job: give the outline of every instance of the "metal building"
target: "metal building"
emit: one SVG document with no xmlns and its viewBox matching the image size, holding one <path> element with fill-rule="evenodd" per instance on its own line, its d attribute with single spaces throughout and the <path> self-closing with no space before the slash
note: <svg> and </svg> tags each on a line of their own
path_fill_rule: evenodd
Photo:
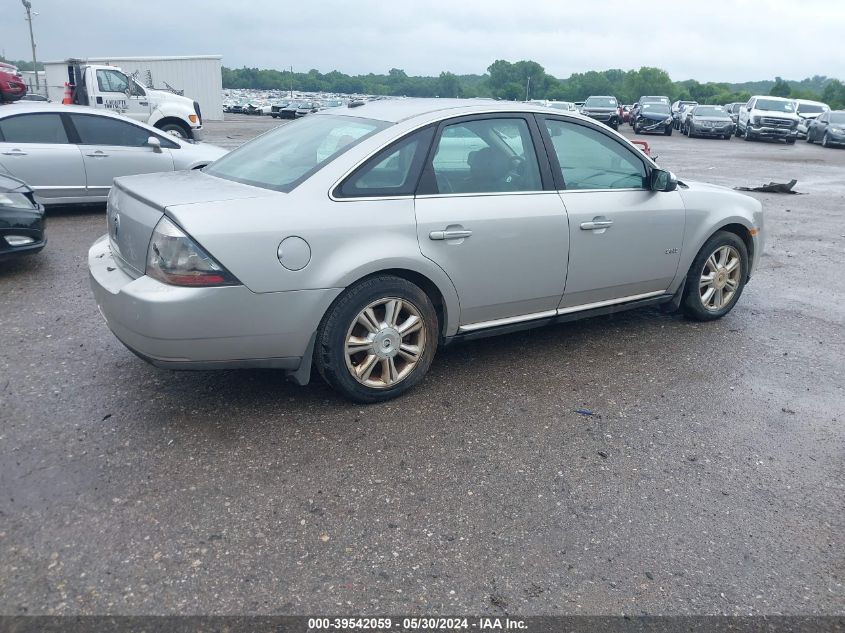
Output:
<svg viewBox="0 0 845 633">
<path fill-rule="evenodd" d="M 192 56 L 132 57 L 86 57 L 85 61 L 96 64 L 112 65 L 120 68 L 128 75 L 132 76 L 143 86 L 155 89 L 172 89 L 183 95 L 199 102 L 203 118 L 209 120 L 223 120 L 222 79 L 222 55 L 197 55 Z M 65 62 L 46 62 L 48 64 Z"/>
</svg>

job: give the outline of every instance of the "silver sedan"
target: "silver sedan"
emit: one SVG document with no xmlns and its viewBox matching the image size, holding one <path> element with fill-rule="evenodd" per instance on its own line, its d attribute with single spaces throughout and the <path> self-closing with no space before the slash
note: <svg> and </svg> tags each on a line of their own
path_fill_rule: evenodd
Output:
<svg viewBox="0 0 845 633">
<path fill-rule="evenodd" d="M 308 382 L 312 366 L 334 387 L 355 401 L 374 402 L 397 396 L 423 379 L 440 345 L 658 303 L 702 322 L 722 317 L 735 306 L 763 250 L 763 213 L 759 201 L 718 186 L 676 180 L 616 132 L 583 116 L 537 106 L 480 101 L 410 99 L 361 103 L 312 115 L 257 138 L 202 171 L 118 178 L 107 203 L 108 232 L 89 249 L 89 265 L 95 298 L 112 332 L 138 356 L 158 366 L 179 369 L 269 367 L 284 370 L 301 385 Z"/>
<path fill-rule="evenodd" d="M 26 182 L 45 205 L 102 202 L 106 200 L 114 177 L 147 173 L 202 168 L 227 153 L 225 149 L 172 136 L 152 127 L 111 112 L 78 106 L 32 102 L 7 105 L 0 108 L 0 170 Z"/>
</svg>

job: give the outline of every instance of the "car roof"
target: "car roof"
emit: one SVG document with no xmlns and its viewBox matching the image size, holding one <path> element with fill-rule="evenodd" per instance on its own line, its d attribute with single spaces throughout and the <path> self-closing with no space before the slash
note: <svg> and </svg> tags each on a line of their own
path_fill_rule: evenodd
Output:
<svg viewBox="0 0 845 633">
<path fill-rule="evenodd" d="M 531 103 L 503 101 L 489 99 L 451 99 L 429 98 L 411 98 L 407 99 L 387 99 L 369 102 L 352 107 L 324 110 L 309 116 L 320 116 L 341 115 L 379 120 L 392 123 L 397 123 L 429 114 L 442 113 L 443 118 L 483 112 L 497 113 L 528 112 L 538 112 L 553 113 L 559 116 L 566 112 Z"/>
<path fill-rule="evenodd" d="M 32 101 L 17 101 L 12 103 L 6 104 L 0 107 L 0 118 L 14 114 L 56 112 L 60 113 L 67 112 L 72 112 L 92 114 L 125 120 L 131 120 L 117 113 L 106 110 L 93 108 L 88 106 L 70 105 L 52 102 Z M 136 124 L 140 122 L 132 120 Z"/>
<path fill-rule="evenodd" d="M 827 106 L 828 104 L 819 101 L 803 99 L 792 99 L 799 104 L 814 105 Z"/>
</svg>

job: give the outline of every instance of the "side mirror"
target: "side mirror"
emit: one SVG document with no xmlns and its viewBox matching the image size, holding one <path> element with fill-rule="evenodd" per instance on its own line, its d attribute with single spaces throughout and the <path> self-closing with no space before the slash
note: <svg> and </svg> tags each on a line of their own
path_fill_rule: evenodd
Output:
<svg viewBox="0 0 845 633">
<path fill-rule="evenodd" d="M 159 139 L 154 136 L 150 136 L 147 140 L 146 144 L 151 147 L 152 147 L 154 151 L 158 153 L 162 151 L 161 147 L 161 143 Z"/>
<path fill-rule="evenodd" d="M 676 191 L 678 183 L 676 176 L 671 171 L 656 169 L 651 172 L 650 178 L 652 191 L 665 192 Z"/>
</svg>

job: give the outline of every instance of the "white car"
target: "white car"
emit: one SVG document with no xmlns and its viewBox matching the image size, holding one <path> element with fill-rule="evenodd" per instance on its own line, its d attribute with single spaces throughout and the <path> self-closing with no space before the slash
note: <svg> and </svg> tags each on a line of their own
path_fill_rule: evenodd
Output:
<svg viewBox="0 0 845 633">
<path fill-rule="evenodd" d="M 830 111 L 829 105 L 816 101 L 801 99 L 795 99 L 796 111 L 801 120 L 800 121 L 797 128 L 798 134 L 798 138 L 806 138 L 808 129 L 810 122 L 826 112 Z"/>
<path fill-rule="evenodd" d="M 0 173 L 6 173 L 26 182 L 44 205 L 105 202 L 115 177 L 156 172 L 187 170 L 202 168 L 229 152 L 222 148 L 177 137 L 146 124 L 107 111 L 72 105 L 20 102 L 0 107 Z"/>
</svg>

